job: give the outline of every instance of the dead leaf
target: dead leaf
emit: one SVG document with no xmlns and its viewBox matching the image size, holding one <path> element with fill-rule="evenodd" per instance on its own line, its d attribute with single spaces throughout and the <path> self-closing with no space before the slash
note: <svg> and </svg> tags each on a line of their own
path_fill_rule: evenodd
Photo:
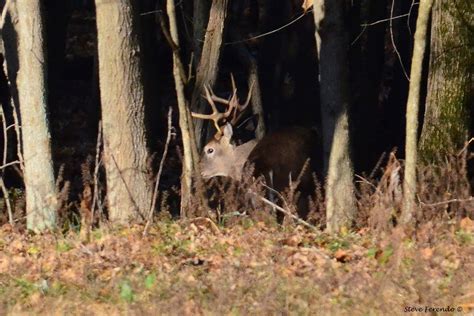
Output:
<svg viewBox="0 0 474 316">
<path fill-rule="evenodd" d="M 348 252 L 348 251 L 342 249 L 338 249 L 335 253 L 334 256 L 337 261 L 341 262 L 345 262 L 350 261 L 352 257 L 351 256 Z"/>
<path fill-rule="evenodd" d="M 282 244 L 285 245 L 292 247 L 297 247 L 302 241 L 302 237 L 299 235 L 292 235 L 282 240 L 281 241 Z"/>
<path fill-rule="evenodd" d="M 31 300 L 29 301 L 32 306 L 37 306 L 42 300 L 42 295 L 38 292 L 36 292 L 32 294 L 29 299 Z"/>
<path fill-rule="evenodd" d="M 460 228 L 466 232 L 474 232 L 474 221 L 469 218 L 470 217 L 464 217 L 460 222 Z"/>
<path fill-rule="evenodd" d="M 431 258 L 433 254 L 433 249 L 431 248 L 424 248 L 420 250 L 421 255 L 423 259 L 427 260 Z"/>
</svg>

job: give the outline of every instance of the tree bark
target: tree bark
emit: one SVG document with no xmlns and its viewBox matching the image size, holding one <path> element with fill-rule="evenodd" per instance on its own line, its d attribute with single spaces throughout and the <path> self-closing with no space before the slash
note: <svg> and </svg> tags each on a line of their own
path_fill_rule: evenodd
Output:
<svg viewBox="0 0 474 316">
<path fill-rule="evenodd" d="M 95 0 L 98 37 L 99 75 L 105 157 L 104 162 L 106 173 L 109 219 L 113 222 L 124 224 L 131 219 L 143 219 L 149 209 L 152 198 L 152 187 L 147 168 L 149 154 L 146 145 L 145 123 L 144 114 L 145 110 L 140 46 L 136 23 L 134 2 L 130 0 Z"/>
<path fill-rule="evenodd" d="M 335 233 L 352 225 L 356 212 L 353 178 L 353 170 L 349 147 L 349 123 L 348 110 L 350 98 L 348 70 L 348 58 L 347 54 L 349 46 L 348 37 L 344 23 L 344 0 L 314 0 L 314 15 L 316 30 L 315 34 L 319 64 L 319 76 L 321 108 L 323 131 L 324 168 L 327 174 L 326 194 L 327 232 Z"/>
<path fill-rule="evenodd" d="M 472 71 L 474 63 L 474 52 L 472 48 L 472 32 L 469 28 L 474 18 L 474 8 L 468 0 L 455 1 L 443 0 L 435 0 L 432 13 L 431 32 L 431 43 L 427 98 L 424 119 L 419 148 L 421 161 L 432 161 L 444 154 L 451 153 L 463 146 L 468 137 L 472 102 Z"/>
<path fill-rule="evenodd" d="M 202 53 L 196 75 L 195 87 L 192 95 L 191 104 L 192 111 L 199 113 L 205 113 L 207 105 L 201 96 L 203 91 L 204 84 L 208 84 L 212 87 L 215 83 L 217 78 L 222 45 L 227 14 L 228 0 L 214 0 L 211 7 L 209 21 L 207 27 Z M 197 119 L 194 122 L 194 127 L 198 150 L 202 149 L 204 140 L 203 137 L 203 120 Z"/>
<path fill-rule="evenodd" d="M 51 140 L 47 112 L 47 74 L 46 43 L 44 33 L 44 25 L 41 1 L 29 0 L 22 1 L 16 1 L 16 8 L 18 16 L 18 56 L 19 66 L 17 80 L 17 85 L 20 108 L 21 122 L 21 130 L 24 165 L 24 179 L 26 195 L 27 228 L 37 232 L 55 228 L 57 207 L 58 205 L 51 152 Z"/>
<path fill-rule="evenodd" d="M 201 55 L 204 38 L 206 31 L 206 27 L 209 17 L 209 10 L 210 4 L 209 0 L 195 0 L 193 4 L 193 38 L 194 62 L 196 67 L 201 59 Z"/>
<path fill-rule="evenodd" d="M 257 124 L 255 130 L 255 135 L 257 140 L 261 140 L 265 135 L 266 131 L 263 106 L 262 101 L 262 94 L 260 85 L 258 61 L 243 43 L 236 43 L 234 49 L 237 58 L 244 67 L 248 69 L 248 85 L 249 89 L 253 85 L 250 102 L 252 107 L 252 113 L 257 116 Z M 234 30 L 231 34 L 232 41 L 237 41 L 242 38 L 240 33 Z"/>
<path fill-rule="evenodd" d="M 416 206 L 416 180 L 417 148 L 418 116 L 423 61 L 427 39 L 427 32 L 430 12 L 433 0 L 420 0 L 419 9 L 417 20 L 412 60 L 410 74 L 410 80 L 406 114 L 406 133 L 405 156 L 405 165 L 403 207 L 401 218 L 402 225 L 410 225 L 413 217 Z"/>
</svg>

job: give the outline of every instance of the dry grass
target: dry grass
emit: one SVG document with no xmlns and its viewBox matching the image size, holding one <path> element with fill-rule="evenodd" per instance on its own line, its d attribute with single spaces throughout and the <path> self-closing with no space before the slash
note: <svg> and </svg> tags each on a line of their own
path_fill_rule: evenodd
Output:
<svg viewBox="0 0 474 316">
<path fill-rule="evenodd" d="M 371 177 L 359 178 L 358 187 L 359 215 L 356 231 L 336 236 L 294 225 L 277 225 L 270 209 L 254 201 L 251 195 L 246 195 L 248 188 L 264 194 L 264 188 L 245 177 L 244 185 L 233 182 L 215 181 L 211 196 L 212 210 L 201 208 L 198 219 L 175 221 L 164 215 L 151 226 L 147 236 L 142 237 L 143 227 L 139 225 L 114 229 L 104 227 L 90 231 L 90 241 L 84 244 L 78 232 L 70 228 L 65 234 L 30 235 L 18 227 L 13 228 L 7 224 L 0 229 L 0 314 L 50 314 L 52 310 L 59 314 L 83 315 L 126 314 L 134 315 L 153 314 L 191 315 L 212 314 L 258 315 L 263 314 L 405 315 L 408 308 L 443 307 L 462 308 L 466 314 L 474 309 L 474 222 L 474 205 L 470 195 L 465 156 L 448 158 L 442 164 L 420 167 L 419 173 L 417 229 L 409 236 L 396 226 L 401 200 L 402 163 L 391 154 L 377 179 Z M 312 204 L 313 211 L 309 221 L 321 226 L 322 192 L 320 188 Z"/>
</svg>

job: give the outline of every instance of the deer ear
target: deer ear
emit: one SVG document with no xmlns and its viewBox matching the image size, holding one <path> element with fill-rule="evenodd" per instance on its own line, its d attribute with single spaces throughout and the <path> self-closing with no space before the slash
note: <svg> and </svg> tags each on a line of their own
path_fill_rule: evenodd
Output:
<svg viewBox="0 0 474 316">
<path fill-rule="evenodd" d="M 223 137 L 226 138 L 227 141 L 230 142 L 233 134 L 233 130 L 231 124 L 227 123 L 225 124 L 223 131 Z"/>
</svg>

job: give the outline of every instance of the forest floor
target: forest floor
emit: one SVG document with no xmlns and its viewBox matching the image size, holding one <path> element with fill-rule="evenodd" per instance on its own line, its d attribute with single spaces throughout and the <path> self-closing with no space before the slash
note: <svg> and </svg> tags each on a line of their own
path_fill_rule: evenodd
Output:
<svg viewBox="0 0 474 316">
<path fill-rule="evenodd" d="M 162 220 L 151 227 L 145 238 L 142 225 L 113 230 L 104 228 L 92 231 L 90 242 L 81 242 L 80 233 L 31 235 L 5 224 L 0 230 L 0 315 L 12 314 L 105 315 L 156 315 L 160 314 L 181 315 L 221 314 L 244 315 L 407 315 L 419 308 L 423 315 L 442 307 L 451 314 L 464 315 L 474 312 L 474 222 L 467 218 L 447 224 L 428 222 L 420 226 L 412 236 L 408 236 L 399 229 L 377 231 L 366 228 L 337 237 L 298 226 L 284 226 L 245 219 L 229 227 L 218 225 L 207 219 L 200 218 L 187 221 Z"/>
</svg>

